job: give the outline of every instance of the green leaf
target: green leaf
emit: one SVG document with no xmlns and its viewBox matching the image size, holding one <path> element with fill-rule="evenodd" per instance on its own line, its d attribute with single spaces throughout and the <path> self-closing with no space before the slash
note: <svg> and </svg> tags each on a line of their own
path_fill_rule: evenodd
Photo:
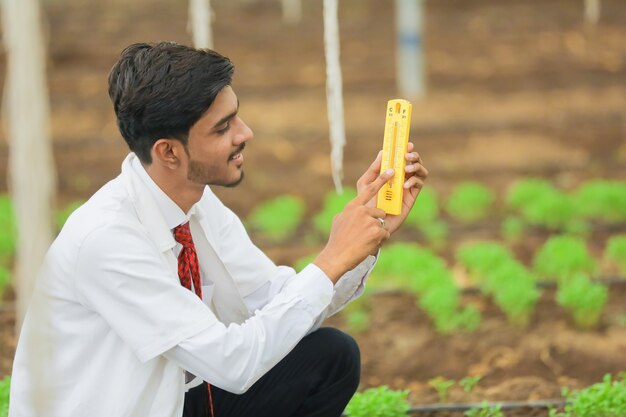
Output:
<svg viewBox="0 0 626 417">
<path fill-rule="evenodd" d="M 348 404 L 345 410 L 345 414 L 350 417 L 403 417 L 408 416 L 408 412 L 410 408 L 408 401 L 408 390 L 398 391 L 391 390 L 386 386 L 380 386 L 380 387 L 368 389 L 361 393 L 356 393 Z"/>
<path fill-rule="evenodd" d="M 252 228 L 257 230 L 264 236 L 275 242 L 281 242 L 290 237 L 301 223 L 305 210 L 305 204 L 303 200 L 297 197 L 289 195 L 283 195 L 262 203 L 253 210 L 248 217 L 248 223 Z"/>
<path fill-rule="evenodd" d="M 357 194 L 356 189 L 348 187 L 344 189 L 343 194 L 338 194 L 334 191 L 329 193 L 326 195 L 324 205 L 321 211 L 314 217 L 313 222 L 316 229 L 327 237 L 329 233 L 332 225 L 333 218 L 342 211 L 348 202 L 355 198 Z"/>
<path fill-rule="evenodd" d="M 0 417 L 7 417 L 8 415 L 10 388 L 11 377 L 7 376 L 2 380 L 0 382 Z"/>
<path fill-rule="evenodd" d="M 578 273 L 593 274 L 597 271 L 597 266 L 595 261 L 588 252 L 586 244 L 582 239 L 569 236 L 553 236 L 547 240 L 536 254 L 533 262 L 535 272 L 540 276 L 547 278 L 555 278 L 561 280 L 566 280 Z"/>
<path fill-rule="evenodd" d="M 560 282 L 557 292 L 557 303 L 572 312 L 574 320 L 578 326 L 584 329 L 590 328 L 597 324 L 608 298 L 608 291 L 606 287 L 598 283 L 593 283 L 584 274 L 579 274 L 566 281 Z"/>
<path fill-rule="evenodd" d="M 474 222 L 486 218 L 495 199 L 494 193 L 486 187 L 476 182 L 466 182 L 458 185 L 453 191 L 447 202 L 446 207 L 447 212 L 454 218 L 464 222 Z"/>
</svg>

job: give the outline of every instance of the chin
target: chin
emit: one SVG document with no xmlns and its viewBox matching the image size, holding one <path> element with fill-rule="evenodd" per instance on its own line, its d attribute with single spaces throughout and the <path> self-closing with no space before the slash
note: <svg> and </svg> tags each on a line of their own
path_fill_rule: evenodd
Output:
<svg viewBox="0 0 626 417">
<path fill-rule="evenodd" d="M 233 188 L 239 185 L 243 180 L 245 176 L 243 171 L 240 172 L 240 177 L 236 180 L 232 182 L 228 183 L 227 182 L 224 186 L 228 188 Z"/>
</svg>

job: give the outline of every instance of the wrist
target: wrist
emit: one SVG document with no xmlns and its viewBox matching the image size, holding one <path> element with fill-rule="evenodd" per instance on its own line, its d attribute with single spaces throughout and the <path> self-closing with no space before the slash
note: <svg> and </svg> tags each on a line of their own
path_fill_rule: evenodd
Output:
<svg viewBox="0 0 626 417">
<path fill-rule="evenodd" d="M 333 283 L 333 284 L 337 282 L 341 276 L 345 273 L 345 267 L 333 257 L 321 253 L 313 262 L 316 266 L 322 270 L 325 274 Z"/>
</svg>

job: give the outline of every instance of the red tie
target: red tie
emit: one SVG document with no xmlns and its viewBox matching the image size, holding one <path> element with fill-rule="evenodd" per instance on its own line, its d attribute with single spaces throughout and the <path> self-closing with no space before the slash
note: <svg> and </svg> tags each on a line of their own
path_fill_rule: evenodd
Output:
<svg viewBox="0 0 626 417">
<path fill-rule="evenodd" d="M 197 296 L 202 300 L 202 291 L 198 259 L 190 230 L 189 221 L 174 228 L 174 239 L 183 246 L 178 257 L 178 273 L 181 285 L 190 290 L 192 281 L 194 289 Z M 212 401 L 211 386 L 207 382 L 208 396 L 208 407 L 210 412 L 210 416 L 214 417 L 213 405 Z"/>
</svg>

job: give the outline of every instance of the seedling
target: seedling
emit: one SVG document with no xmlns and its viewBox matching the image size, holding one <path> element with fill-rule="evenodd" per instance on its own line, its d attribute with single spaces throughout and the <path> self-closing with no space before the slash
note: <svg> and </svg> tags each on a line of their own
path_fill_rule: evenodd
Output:
<svg viewBox="0 0 626 417">
<path fill-rule="evenodd" d="M 314 218 L 313 221 L 315 228 L 321 233 L 326 236 L 329 234 L 334 216 L 335 216 L 342 211 L 348 202 L 355 198 L 357 194 L 356 189 L 348 187 L 344 189 L 342 194 L 338 194 L 334 192 L 330 192 L 326 196 L 323 208 Z"/>
<path fill-rule="evenodd" d="M 568 402 L 563 413 L 555 410 L 551 410 L 549 416 L 552 417 L 623 417 L 626 409 L 626 381 L 623 376 L 617 380 L 612 380 L 611 376 L 606 374 L 601 383 L 597 383 L 578 391 L 566 393 Z"/>
<path fill-rule="evenodd" d="M 596 325 L 605 306 L 608 296 L 608 291 L 606 287 L 600 284 L 591 282 L 586 276 L 579 274 L 567 281 L 560 283 L 557 293 L 557 303 L 563 307 L 571 311 L 575 322 L 580 328 L 587 329 Z"/>
<path fill-rule="evenodd" d="M 471 377 L 470 376 L 462 378 L 459 382 L 464 391 L 468 393 L 471 393 L 481 379 L 483 377 L 479 375 Z"/>
<path fill-rule="evenodd" d="M 609 262 L 613 263 L 617 266 L 618 270 L 621 275 L 626 275 L 626 235 L 620 235 L 616 236 L 612 236 L 607 242 L 604 254 L 604 259 Z"/>
<path fill-rule="evenodd" d="M 558 191 L 552 186 L 552 184 L 545 180 L 534 178 L 529 178 L 517 182 L 508 190 L 506 199 L 507 204 L 510 208 L 520 210 L 527 206 L 531 202 L 540 198 L 545 195 L 553 194 Z"/>
<path fill-rule="evenodd" d="M 585 242 L 581 239 L 569 236 L 553 236 L 545 242 L 545 243 L 535 256 L 534 261 L 534 268 L 537 274 L 546 278 L 555 278 L 559 280 L 566 280 L 579 273 L 594 274 L 597 268 L 595 260 L 590 255 L 587 249 Z"/>
<path fill-rule="evenodd" d="M 505 417 L 501 410 L 501 405 L 492 406 L 490 407 L 487 402 L 483 402 L 482 406 L 480 407 L 473 408 L 465 412 L 465 416 L 470 417 Z"/>
<path fill-rule="evenodd" d="M 618 223 L 626 221 L 626 183 L 617 181 L 595 180 L 583 184 L 573 196 L 580 211 L 586 218 L 598 220 L 608 223 Z"/>
<path fill-rule="evenodd" d="M 580 215 L 575 202 L 571 197 L 553 187 L 550 183 L 544 180 L 533 179 L 529 179 L 515 184 L 509 191 L 507 198 L 507 202 L 510 207 L 519 211 L 526 222 L 533 225 L 544 227 L 553 230 L 567 230 L 573 233 L 585 232 L 586 226 L 580 222 Z"/>
<path fill-rule="evenodd" d="M 512 242 L 516 242 L 520 240 L 523 235 L 525 231 L 526 227 L 523 221 L 518 217 L 514 216 L 510 216 L 505 219 L 502 223 L 501 228 L 501 234 L 507 241 Z"/>
<path fill-rule="evenodd" d="M 15 219 L 10 198 L 6 195 L 0 195 L 0 265 L 8 266 L 12 258 L 15 251 L 15 242 L 16 238 L 15 227 Z"/>
<path fill-rule="evenodd" d="M 424 236 L 429 245 L 430 246 L 438 250 L 444 247 L 448 236 L 448 224 L 440 220 L 436 220 L 431 222 L 425 223 L 419 226 L 419 229 Z"/>
<path fill-rule="evenodd" d="M 452 387 L 456 382 L 453 380 L 446 379 L 440 376 L 429 380 L 428 383 L 431 386 L 436 390 L 439 398 L 439 401 L 443 403 L 447 401 L 449 392 Z"/>
<path fill-rule="evenodd" d="M 7 376 L 2 380 L 0 382 L 0 417 L 8 417 L 9 398 L 10 390 L 10 385 L 11 377 Z"/>
<path fill-rule="evenodd" d="M 432 222 L 438 219 L 439 215 L 439 206 L 437 194 L 430 186 L 425 186 L 420 191 L 419 197 L 407 218 L 406 223 L 415 227 L 420 228 L 424 225 Z"/>
<path fill-rule="evenodd" d="M 507 248 L 500 244 L 495 242 L 480 242 L 463 246 L 457 251 L 456 256 L 457 260 L 467 269 L 473 281 L 477 283 L 484 281 L 487 273 L 502 263 L 512 260 L 513 257 Z"/>
<path fill-rule="evenodd" d="M 515 260 L 506 260 L 501 263 L 488 272 L 482 286 L 483 293 L 492 294 L 495 302 L 506 315 L 509 322 L 515 325 L 523 327 L 527 325 L 533 312 L 540 293 L 536 287 L 534 278 L 526 269 L 523 265 Z"/>
<path fill-rule="evenodd" d="M 447 270 L 446 263 L 431 251 L 409 243 L 395 243 L 382 250 L 376 267 L 373 272 L 374 279 L 380 287 L 400 289 L 407 289 L 415 293 L 422 293 L 431 285 L 435 285 L 438 278 L 452 281 L 452 277 Z"/>
<path fill-rule="evenodd" d="M 495 199 L 494 193 L 486 187 L 478 183 L 472 182 L 465 182 L 457 186 L 452 193 L 447 202 L 446 207 L 447 212 L 454 218 L 464 222 L 474 222 L 486 218 L 489 212 L 491 206 Z"/>
<path fill-rule="evenodd" d="M 455 329 L 459 329 L 468 332 L 472 332 L 476 331 L 479 327 L 481 322 L 481 315 L 479 310 L 473 305 L 469 305 L 459 312 L 456 315 L 453 319 L 454 327 Z"/>
<path fill-rule="evenodd" d="M 300 198 L 289 195 L 284 195 L 265 202 L 254 209 L 248 218 L 248 223 L 262 234 L 274 242 L 282 242 L 291 236 L 300 224 L 305 210 L 305 204 Z"/>
<path fill-rule="evenodd" d="M 419 306 L 425 310 L 434 323 L 435 329 L 439 332 L 446 334 L 455 330 L 457 325 L 456 317 L 459 306 L 459 292 L 457 287 L 453 284 L 449 285 L 439 285 L 430 289 L 419 298 Z"/>
<path fill-rule="evenodd" d="M 403 417 L 408 416 L 408 412 L 410 408 L 408 401 L 408 390 L 397 391 L 391 390 L 386 386 L 369 389 L 361 393 L 356 393 L 349 402 L 344 412 L 348 417 Z"/>
</svg>

